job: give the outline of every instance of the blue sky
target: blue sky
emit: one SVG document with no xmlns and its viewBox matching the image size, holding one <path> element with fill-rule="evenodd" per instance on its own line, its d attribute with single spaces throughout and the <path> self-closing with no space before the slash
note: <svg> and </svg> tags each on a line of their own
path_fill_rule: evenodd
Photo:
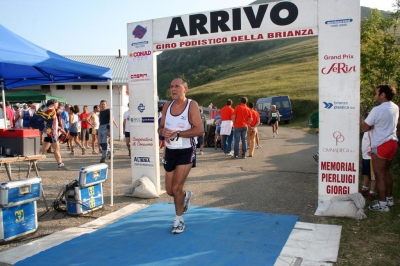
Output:
<svg viewBox="0 0 400 266">
<path fill-rule="evenodd" d="M 120 48 L 122 54 L 126 55 L 126 31 L 127 23 L 152 19 L 234 7 L 248 5 L 253 0 L 148 0 L 144 1 L 134 0 L 40 0 L 0 0 L 0 23 L 12 31 L 26 39 L 38 45 L 61 55 L 117 55 Z M 361 0 L 361 5 L 387 10 L 391 10 L 395 0 Z"/>
</svg>

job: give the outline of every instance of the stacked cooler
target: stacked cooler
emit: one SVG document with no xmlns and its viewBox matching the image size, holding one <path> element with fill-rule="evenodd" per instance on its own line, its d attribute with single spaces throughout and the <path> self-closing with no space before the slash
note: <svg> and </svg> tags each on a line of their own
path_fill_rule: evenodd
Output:
<svg viewBox="0 0 400 266">
<path fill-rule="evenodd" d="M 7 241 L 23 235 L 25 235 L 36 231 L 38 226 L 36 200 L 40 199 L 41 191 L 41 178 L 37 177 L 33 177 L 35 178 L 23 179 L 16 181 L 12 181 L 0 184 L 0 241 Z"/>
<path fill-rule="evenodd" d="M 5 152 L 8 148 L 11 151 L 6 156 L 25 156 L 36 155 L 40 154 L 40 131 L 36 129 L 0 129 L 0 147 L 2 147 L 3 154 L 6 155 Z"/>
<path fill-rule="evenodd" d="M 108 165 L 103 163 L 81 168 L 78 179 L 74 183 L 73 185 L 68 185 L 65 191 L 65 197 L 66 203 L 67 213 L 71 215 L 79 215 L 87 213 L 103 207 L 103 192 L 102 183 L 106 181 L 107 177 Z"/>
</svg>

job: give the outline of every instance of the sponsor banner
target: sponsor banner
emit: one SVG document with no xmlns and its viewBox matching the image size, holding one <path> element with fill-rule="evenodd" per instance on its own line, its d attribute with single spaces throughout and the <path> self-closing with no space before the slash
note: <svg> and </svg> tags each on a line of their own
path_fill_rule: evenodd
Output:
<svg viewBox="0 0 400 266">
<path fill-rule="evenodd" d="M 154 123 L 155 120 L 154 117 L 145 117 L 135 116 L 131 116 L 130 119 L 130 123 L 136 123 L 136 125 L 138 124 L 142 124 L 142 123 L 146 124 L 150 123 Z"/>
<path fill-rule="evenodd" d="M 132 148 L 137 149 L 141 149 L 145 147 L 154 147 L 156 144 L 155 138 L 152 136 L 140 136 L 134 135 L 133 137 L 131 133 L 131 144 Z M 142 134 L 145 135 L 147 134 Z"/>
<path fill-rule="evenodd" d="M 152 60 L 152 51 L 150 50 L 141 50 L 137 51 L 134 51 L 129 53 L 129 55 L 128 62 L 135 61 L 148 60 Z"/>
<path fill-rule="evenodd" d="M 155 163 L 156 161 L 154 156 L 140 155 L 136 156 L 132 156 L 132 159 L 131 159 L 133 167 L 144 168 L 155 168 L 156 163 Z"/>
<path fill-rule="evenodd" d="M 139 96 L 141 97 L 134 96 L 130 97 L 130 112 L 132 117 L 136 116 L 137 117 L 157 117 L 154 100 L 152 97 L 152 93 L 150 91 L 148 96 L 143 93 Z M 131 91 L 131 95 L 139 95 L 138 93 L 132 92 L 132 89 Z"/>
<path fill-rule="evenodd" d="M 228 9 L 191 14 L 154 20 L 153 51 L 158 51 L 226 44 L 296 37 L 311 36 L 318 34 L 317 21 L 317 1 L 300 0 L 291 2 L 275 2 Z"/>
<path fill-rule="evenodd" d="M 352 103 L 347 100 L 341 99 L 343 100 L 328 100 L 327 98 L 325 102 L 323 98 L 321 102 L 320 100 L 320 107 L 321 105 L 324 110 L 332 110 L 330 111 L 337 110 L 354 110 L 357 108 L 356 103 Z"/>
<path fill-rule="evenodd" d="M 350 130 L 342 131 L 336 130 L 332 130 L 325 136 L 326 140 L 322 143 L 321 143 L 319 148 L 320 152 L 320 156 L 331 159 L 338 159 L 338 157 L 343 158 L 343 156 L 350 154 L 352 155 L 358 153 L 358 145 L 354 145 L 350 142 L 353 138 L 349 134 Z"/>
<path fill-rule="evenodd" d="M 130 73 L 130 83 L 151 83 L 152 81 L 152 76 L 150 72 L 140 71 L 142 72 L 134 73 Z"/>
<path fill-rule="evenodd" d="M 318 174 L 319 182 L 319 204 L 316 214 L 321 216 L 333 196 L 358 192 L 359 150 L 359 135 L 360 75 L 360 9 L 359 0 L 352 1 L 342 0 L 318 0 L 319 54 L 319 164 L 319 170 Z"/>
<path fill-rule="evenodd" d="M 127 29 L 128 52 L 132 50 L 151 50 L 152 38 L 152 20 L 147 20 L 149 21 L 134 22 L 136 23 L 129 23 Z"/>
</svg>

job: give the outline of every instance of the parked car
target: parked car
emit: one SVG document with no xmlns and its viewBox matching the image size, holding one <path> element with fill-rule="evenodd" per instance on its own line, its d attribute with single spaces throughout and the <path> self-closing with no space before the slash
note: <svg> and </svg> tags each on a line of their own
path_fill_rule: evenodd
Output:
<svg viewBox="0 0 400 266">
<path fill-rule="evenodd" d="M 260 115 L 260 122 L 263 123 L 267 123 L 268 121 L 268 117 L 270 109 L 272 105 L 276 105 L 276 107 L 280 114 L 281 115 L 280 120 L 288 124 L 291 119 L 293 118 L 293 114 L 291 102 L 289 96 L 285 95 L 283 96 L 275 96 L 264 98 L 259 98 L 256 103 L 256 107 L 258 112 Z"/>
</svg>

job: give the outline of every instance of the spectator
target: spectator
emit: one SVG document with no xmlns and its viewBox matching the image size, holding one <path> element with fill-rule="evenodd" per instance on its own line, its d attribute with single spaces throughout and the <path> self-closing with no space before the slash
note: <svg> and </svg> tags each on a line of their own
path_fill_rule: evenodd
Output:
<svg viewBox="0 0 400 266">
<path fill-rule="evenodd" d="M 27 104 L 32 113 L 35 113 L 37 108 L 36 109 L 36 105 L 32 102 L 34 101 L 28 101 L 28 103 Z"/>
<path fill-rule="evenodd" d="M 61 113 L 60 118 L 62 122 L 62 127 L 64 128 L 65 132 L 68 132 L 69 128 L 69 114 L 71 105 L 70 104 L 66 104 L 64 108 L 62 109 Z M 68 140 L 67 145 L 67 149 L 70 149 L 69 142 Z"/>
<path fill-rule="evenodd" d="M 130 141 L 130 119 L 129 102 L 128 104 L 128 110 L 124 112 L 123 117 L 124 121 L 123 122 L 123 131 L 125 136 L 125 140 L 128 151 L 129 158 L 130 156 L 131 158 Z"/>
<path fill-rule="evenodd" d="M 14 113 L 14 127 L 17 128 L 22 128 L 22 118 L 21 111 L 18 105 L 13 105 Z"/>
<path fill-rule="evenodd" d="M 392 196 L 393 184 L 392 176 L 390 172 L 390 165 L 396 153 L 398 145 L 397 146 L 398 139 L 396 135 L 396 129 L 399 118 L 399 107 L 391 101 L 396 93 L 395 88 L 389 85 L 378 85 L 376 91 L 374 98 L 376 102 L 381 105 L 373 108 L 368 116 L 362 124 L 363 132 L 371 131 L 371 157 L 373 170 L 376 179 L 378 192 L 379 192 L 379 200 L 375 205 L 369 206 L 369 209 L 373 211 L 388 212 L 390 207 L 395 205 L 394 200 Z"/>
<path fill-rule="evenodd" d="M 232 150 L 232 146 L 233 132 L 232 128 L 233 124 L 232 122 L 232 118 L 234 111 L 232 107 L 232 101 L 233 100 L 229 99 L 226 102 L 226 106 L 225 106 L 220 110 L 221 120 L 221 140 L 222 142 L 225 155 L 231 156 L 233 155 Z"/>
<path fill-rule="evenodd" d="M 85 149 L 89 149 L 90 147 L 88 146 L 89 138 L 89 130 L 91 126 L 90 122 L 88 122 L 89 116 L 90 118 L 90 113 L 88 110 L 88 106 L 86 105 L 83 106 L 83 111 L 79 116 L 79 120 L 81 124 L 81 130 L 80 137 L 82 145 Z"/>
<path fill-rule="evenodd" d="M 4 119 L 5 115 L 4 117 L 4 107 L 2 103 L 0 103 L 0 118 L 3 119 Z"/>
<path fill-rule="evenodd" d="M 108 143 L 107 139 L 110 135 L 110 119 L 111 121 L 110 113 L 110 109 L 107 108 L 107 102 L 103 99 L 100 103 L 99 125 L 98 134 L 98 140 L 102 150 L 102 153 L 100 163 L 104 163 L 107 156 L 108 148 Z M 118 127 L 113 117 L 112 119 L 114 124 L 118 129 Z"/>
<path fill-rule="evenodd" d="M 253 157 L 255 148 L 256 136 L 258 132 L 257 128 L 260 123 L 260 116 L 256 110 L 254 108 L 254 103 L 249 103 L 249 108 L 251 111 L 252 122 L 248 128 L 248 132 L 247 133 L 249 138 L 250 146 L 249 153 L 249 157 Z"/>
<path fill-rule="evenodd" d="M 23 105 L 22 116 L 22 123 L 23 128 L 29 128 L 30 124 L 29 126 L 30 116 L 31 118 L 33 114 L 33 110 L 26 104 Z"/>
<path fill-rule="evenodd" d="M 206 129 L 206 118 L 201 107 L 200 109 L 199 107 L 200 115 L 203 127 L 203 133 L 199 136 L 197 138 L 197 143 L 199 144 L 199 148 L 200 150 L 198 154 L 201 155 L 203 155 L 204 141 L 204 137 Z"/>
<path fill-rule="evenodd" d="M 99 115 L 100 107 L 97 105 L 96 104 L 93 108 L 93 112 L 90 114 L 89 121 L 90 122 L 92 126 L 90 129 L 90 133 L 92 136 L 92 154 L 98 154 L 98 153 L 95 149 L 95 143 L 97 140 L 97 143 L 99 151 L 101 150 L 100 144 L 98 142 L 98 137 L 99 119 Z"/>
<path fill-rule="evenodd" d="M 247 127 L 251 124 L 252 120 L 251 113 L 250 109 L 246 106 L 247 101 L 247 97 L 241 97 L 241 104 L 235 107 L 234 112 L 232 118 L 234 130 L 234 158 L 239 158 L 239 145 L 240 139 L 242 142 L 242 158 L 244 159 L 246 158 L 247 146 L 246 142 L 247 134 Z"/>
<path fill-rule="evenodd" d="M 363 185 L 361 189 L 360 187 L 359 193 L 360 193 L 365 197 L 366 197 L 370 200 L 374 200 L 375 198 L 376 184 L 375 177 L 372 170 L 371 161 L 371 142 L 370 133 L 369 131 L 364 133 L 362 140 L 361 146 L 362 156 L 362 163 Z M 362 123 L 364 121 L 367 116 L 368 115 L 363 115 L 362 119 Z M 369 184 L 371 181 L 371 190 L 369 190 Z"/>
<path fill-rule="evenodd" d="M 69 136 L 69 144 L 71 151 L 70 155 L 73 156 L 74 154 L 74 146 L 73 141 L 80 147 L 82 151 L 82 155 L 84 155 L 86 150 L 79 140 L 78 137 L 79 133 L 78 131 L 79 117 L 78 112 L 79 114 L 79 108 L 76 104 L 75 106 L 70 106 L 69 121 L 70 126 L 68 132 Z"/>
<path fill-rule="evenodd" d="M 217 115 L 214 120 L 213 124 L 216 128 L 214 136 L 214 147 L 216 151 L 218 147 L 218 141 L 220 137 L 221 125 L 221 118 L 220 111 L 217 111 Z M 221 144 L 221 149 L 223 149 L 223 148 Z M 222 144 L 222 142 L 220 143 Z"/>
<path fill-rule="evenodd" d="M 162 112 L 164 104 L 159 103 L 158 106 L 158 125 L 159 127 L 162 117 Z M 161 149 L 165 147 L 165 138 L 161 136 L 159 136 L 159 148 Z M 165 155 L 165 151 L 164 149 L 164 153 L 163 158 Z"/>
<path fill-rule="evenodd" d="M 9 121 L 11 129 L 12 128 L 14 128 L 14 111 L 11 107 L 11 105 L 9 101 L 6 101 L 6 116 Z"/>
</svg>

